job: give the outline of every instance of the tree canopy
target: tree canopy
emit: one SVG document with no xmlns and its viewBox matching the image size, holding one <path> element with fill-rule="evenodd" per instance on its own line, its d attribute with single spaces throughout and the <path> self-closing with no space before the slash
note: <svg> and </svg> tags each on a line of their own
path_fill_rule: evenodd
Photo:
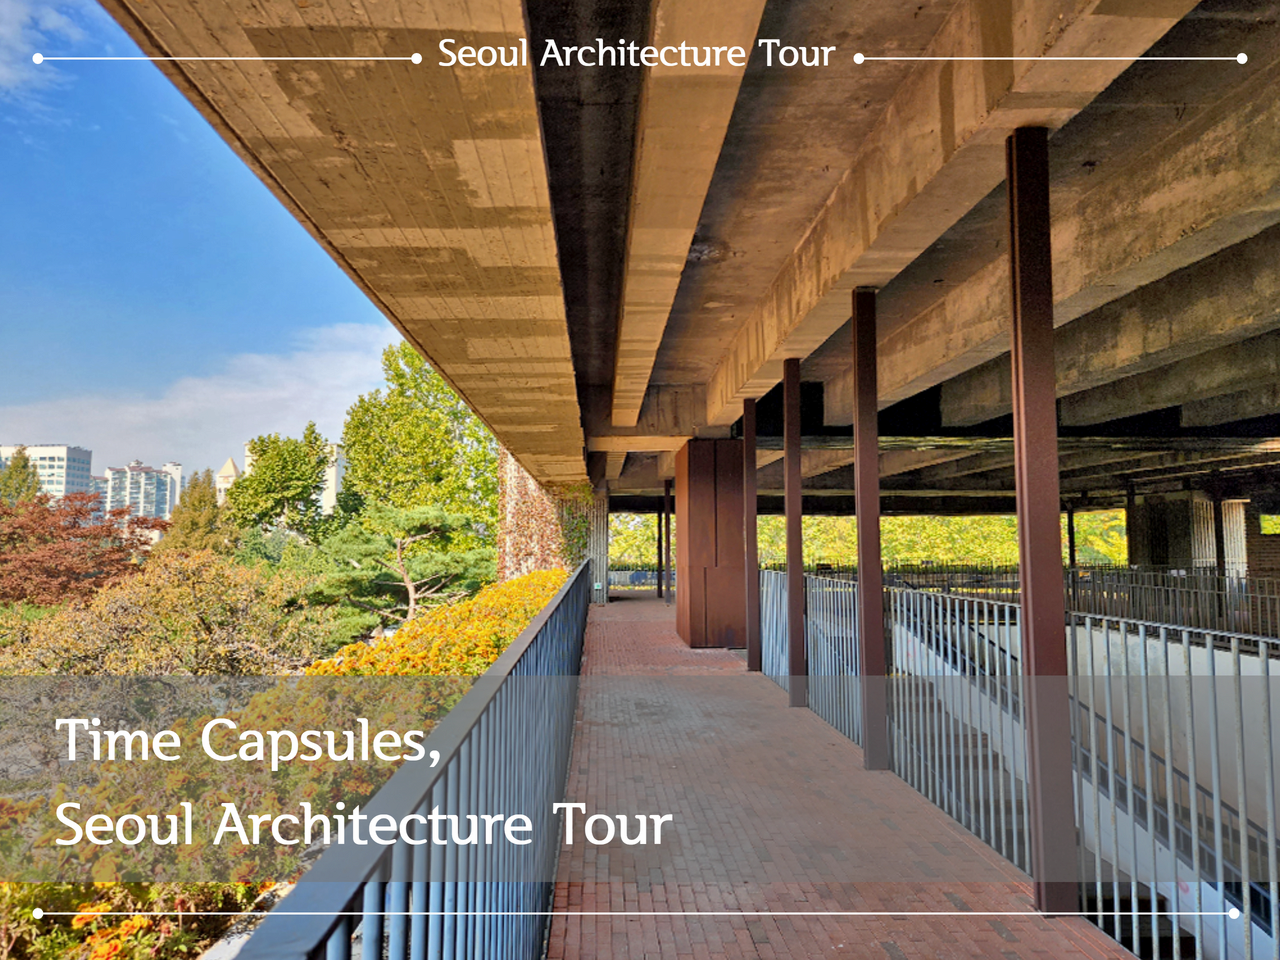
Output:
<svg viewBox="0 0 1280 960">
<path fill-rule="evenodd" d="M 170 526 L 165 536 L 153 549 L 152 553 L 179 552 L 193 553 L 202 550 L 210 550 L 222 554 L 230 553 L 234 549 L 238 532 L 218 503 L 215 479 L 210 469 L 192 475 L 171 515 Z"/>
<path fill-rule="evenodd" d="M 466 515 L 485 527 L 482 539 L 491 540 L 496 522 L 497 480 L 497 444 L 488 429 L 459 398 L 439 374 L 406 342 L 387 347 L 381 359 L 387 387 L 361 395 L 348 411 L 343 434 L 344 453 L 347 463 L 344 486 L 365 500 L 404 509 L 434 505 L 451 513 Z"/>
<path fill-rule="evenodd" d="M 319 433 L 314 422 L 309 422 L 301 438 L 283 437 L 279 433 L 259 436 L 249 442 L 247 451 L 252 460 L 251 468 L 232 485 L 227 494 L 226 506 L 230 519 L 240 528 L 281 526 L 309 538 L 316 537 L 322 520 L 321 499 L 325 472 L 332 462 L 331 444 Z"/>
<path fill-rule="evenodd" d="M 36 466 L 30 459 L 24 446 L 18 446 L 6 467 L 0 468 L 0 502 L 12 506 L 22 502 L 34 500 L 40 494 L 40 481 Z"/>
<path fill-rule="evenodd" d="M 81 599 L 136 572 L 135 557 L 151 544 L 150 530 L 166 528 L 165 521 L 130 516 L 129 508 L 114 509 L 103 516 L 99 511 L 99 498 L 94 494 L 74 493 L 55 501 L 46 494 L 12 505 L 0 501 L 0 602 L 28 602 L 43 605 L 59 604 L 69 599 Z"/>
</svg>

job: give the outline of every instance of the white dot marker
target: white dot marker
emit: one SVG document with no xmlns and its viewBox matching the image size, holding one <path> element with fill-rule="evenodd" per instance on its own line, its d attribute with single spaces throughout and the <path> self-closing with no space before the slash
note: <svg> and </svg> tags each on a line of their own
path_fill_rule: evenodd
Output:
<svg viewBox="0 0 1280 960">
<path fill-rule="evenodd" d="M 419 53 L 415 53 L 410 57 L 411 61 L 415 64 L 420 64 L 422 61 L 422 55 Z"/>
<path fill-rule="evenodd" d="M 1247 63 L 1248 58 L 1246 53 L 1241 52 L 1236 58 L 1237 62 L 1242 65 Z"/>
<path fill-rule="evenodd" d="M 1235 920 L 1239 919 L 1240 915 L 1240 909 L 1233 907 L 1228 911 L 1228 916 L 1231 920 Z"/>
<path fill-rule="evenodd" d="M 43 55 L 40 53 L 35 53 L 32 57 L 33 63 L 37 64 L 41 64 L 44 59 Z"/>
<path fill-rule="evenodd" d="M 43 918 L 44 912 L 42 908 L 37 907 L 32 910 L 32 915 L 34 919 L 39 920 Z"/>
<path fill-rule="evenodd" d="M 854 62 L 857 64 L 861 64 L 864 62 L 865 58 L 864 54 L 860 53 L 856 53 L 854 56 Z"/>
</svg>

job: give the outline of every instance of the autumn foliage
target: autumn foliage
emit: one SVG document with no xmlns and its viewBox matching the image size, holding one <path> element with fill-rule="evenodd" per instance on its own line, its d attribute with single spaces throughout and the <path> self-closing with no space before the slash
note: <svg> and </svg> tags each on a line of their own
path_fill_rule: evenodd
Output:
<svg viewBox="0 0 1280 960">
<path fill-rule="evenodd" d="M 96 590 L 126 578 L 137 571 L 136 556 L 151 544 L 150 530 L 164 528 L 164 521 L 129 516 L 128 508 L 98 513 L 99 498 L 95 494 L 75 493 L 54 501 L 48 494 L 14 504 L 0 501 L 0 603 L 24 601 L 46 606 L 91 596 Z"/>
<path fill-rule="evenodd" d="M 470 676 L 483 673 L 557 592 L 568 577 L 564 570 L 538 571 L 483 589 L 472 598 L 434 608 L 397 630 L 392 637 L 374 646 L 352 644 L 342 648 L 334 658 L 313 664 L 306 672 L 311 675 L 380 675 L 384 676 L 413 675 Z"/>
</svg>

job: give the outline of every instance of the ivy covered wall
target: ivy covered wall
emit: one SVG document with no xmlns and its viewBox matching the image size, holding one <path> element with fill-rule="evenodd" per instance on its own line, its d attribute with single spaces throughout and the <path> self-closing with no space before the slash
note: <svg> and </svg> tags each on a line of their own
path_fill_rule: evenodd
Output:
<svg viewBox="0 0 1280 960">
<path fill-rule="evenodd" d="M 592 602 L 603 603 L 607 598 L 608 527 L 607 494 L 596 494 L 587 483 L 548 488 L 540 484 L 504 449 L 499 456 L 498 578 L 505 580 L 536 570 L 561 568 L 572 570 L 589 557 L 593 560 L 591 576 L 594 584 L 600 582 L 601 588 L 593 591 Z"/>
</svg>

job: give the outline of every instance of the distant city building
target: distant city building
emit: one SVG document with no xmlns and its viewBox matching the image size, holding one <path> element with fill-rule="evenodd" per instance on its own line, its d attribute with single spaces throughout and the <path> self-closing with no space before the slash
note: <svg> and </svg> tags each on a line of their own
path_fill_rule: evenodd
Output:
<svg viewBox="0 0 1280 960">
<path fill-rule="evenodd" d="M 224 504 L 227 492 L 231 486 L 242 474 L 232 458 L 229 458 L 215 476 L 215 486 L 218 505 Z"/>
<path fill-rule="evenodd" d="M 341 491 L 346 467 L 346 463 L 342 446 L 338 444 L 330 444 L 327 449 L 330 456 L 330 462 L 324 473 L 324 483 L 320 500 L 323 515 L 331 515 L 336 509 L 338 495 Z M 244 457 L 245 463 L 243 475 L 247 475 L 251 472 L 254 459 L 250 451 L 248 442 L 244 448 Z M 234 469 L 234 462 L 229 459 L 227 464 Z"/>
<path fill-rule="evenodd" d="M 181 493 L 182 485 L 182 466 L 172 461 L 159 468 L 144 465 L 136 459 L 124 467 L 108 467 L 103 480 L 103 508 L 108 511 L 127 508 L 132 516 L 169 519 Z"/>
<path fill-rule="evenodd" d="M 36 469 L 40 480 L 41 492 L 59 499 L 67 494 L 93 492 L 91 465 L 92 452 L 88 449 L 64 445 L 37 444 L 25 446 L 27 456 Z M 6 467 L 18 449 L 18 445 L 0 445 L 0 468 Z"/>
</svg>

